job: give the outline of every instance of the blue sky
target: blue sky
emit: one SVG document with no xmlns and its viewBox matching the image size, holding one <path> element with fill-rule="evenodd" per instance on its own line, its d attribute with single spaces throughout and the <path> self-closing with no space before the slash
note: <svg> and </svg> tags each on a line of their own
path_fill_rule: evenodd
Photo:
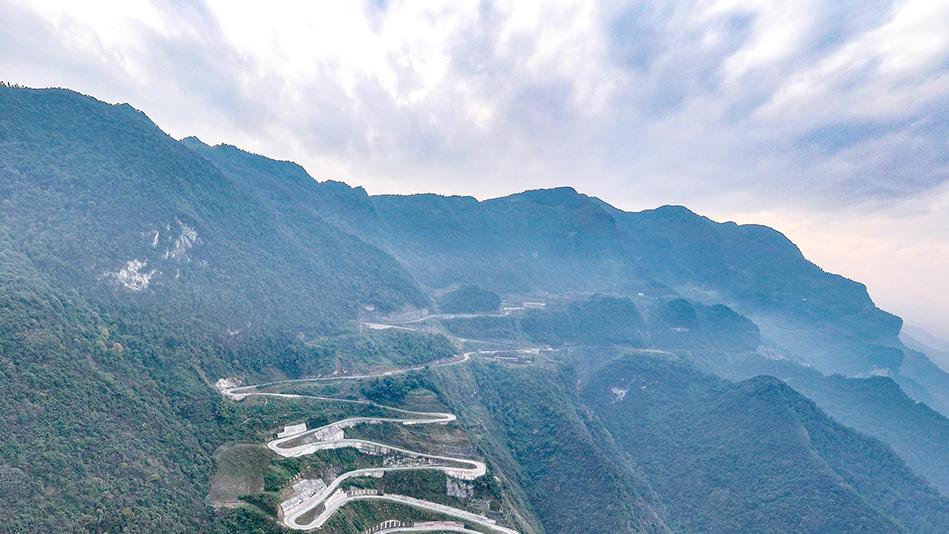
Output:
<svg viewBox="0 0 949 534">
<path fill-rule="evenodd" d="M 939 0 L 869 1 L 543 2 L 167 2 L 129 1 L 118 3 L 0 0 L 0 78 L 25 85 L 70 87 L 110 102 L 131 102 L 176 138 L 195 134 L 210 143 L 227 142 L 274 157 L 298 161 L 319 179 L 333 178 L 364 186 L 372 193 L 432 191 L 490 197 L 529 188 L 569 184 L 630 211 L 676 202 L 717 219 L 770 224 L 787 233 L 809 257 L 825 268 L 865 282 L 879 304 L 926 328 L 949 337 L 949 2 Z"/>
</svg>

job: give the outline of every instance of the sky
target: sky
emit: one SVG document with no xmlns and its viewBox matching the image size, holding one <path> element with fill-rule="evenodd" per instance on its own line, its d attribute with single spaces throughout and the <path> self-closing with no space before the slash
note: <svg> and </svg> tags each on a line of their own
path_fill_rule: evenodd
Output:
<svg viewBox="0 0 949 534">
<path fill-rule="evenodd" d="M 935 334 L 949 338 L 949 0 L 799 0 L 792 2 L 728 0 L 658 2 L 400 1 L 331 2 L 153 1 L 94 2 L 0 0 L 0 80 L 24 85 L 68 87 L 109 102 L 130 102 L 176 139 L 192 134 L 211 144 L 224 142 L 272 157 L 297 161 L 318 179 L 339 179 L 377 193 L 437 192 L 489 198 L 532 188 L 569 185 L 629 211 L 679 203 L 716 220 L 768 224 L 787 234 L 817 265 L 865 283 L 878 305 Z"/>
</svg>

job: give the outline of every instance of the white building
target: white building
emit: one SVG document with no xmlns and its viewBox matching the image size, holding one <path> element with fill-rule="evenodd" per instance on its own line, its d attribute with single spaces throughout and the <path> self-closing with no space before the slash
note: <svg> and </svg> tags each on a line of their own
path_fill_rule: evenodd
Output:
<svg viewBox="0 0 949 534">
<path fill-rule="evenodd" d="M 307 429 L 305 422 L 300 424 L 292 425 L 285 426 L 283 431 L 277 434 L 277 438 L 283 438 L 291 436 L 305 432 Z"/>
</svg>

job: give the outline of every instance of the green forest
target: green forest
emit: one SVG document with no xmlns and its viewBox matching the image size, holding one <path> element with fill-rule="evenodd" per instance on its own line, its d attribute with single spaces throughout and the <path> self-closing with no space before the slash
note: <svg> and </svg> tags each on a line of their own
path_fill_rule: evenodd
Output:
<svg viewBox="0 0 949 534">
<path fill-rule="evenodd" d="M 311 428 L 345 417 L 379 415 L 385 409 L 365 402 L 450 411 L 459 417 L 439 434 L 384 428 L 393 439 L 424 441 L 485 462 L 489 473 L 471 485 L 491 513 L 527 534 L 646 532 L 942 532 L 949 523 L 949 419 L 949 375 L 899 341 L 900 319 L 877 308 L 862 284 L 822 271 L 782 234 L 762 226 L 715 222 L 678 206 L 628 213 L 569 188 L 532 191 L 490 200 L 432 195 L 371 195 L 340 182 L 318 182 L 297 165 L 190 138 L 177 141 L 128 104 L 110 105 L 65 89 L 36 90 L 2 85 L 0 89 L 0 504 L 3 532 L 283 532 L 274 514 L 290 480 L 319 468 L 367 461 L 341 451 L 321 458 L 280 459 L 261 446 L 286 424 L 305 422 Z M 242 494 L 234 508 L 212 506 L 211 479 L 236 445 L 246 446 L 263 488 Z M 223 377 L 295 393 L 316 391 L 361 402 L 349 404 L 280 399 L 229 401 L 214 386 Z M 445 475 L 414 473 L 353 482 L 459 505 L 465 500 L 445 495 Z M 330 531 L 359 532 L 392 515 L 419 520 L 438 518 L 397 505 L 356 503 L 334 519 Z M 286 379 L 407 371 L 318 390 L 277 385 Z M 362 327 L 368 320 L 393 321 L 385 331 Z M 527 300 L 545 304 L 511 311 L 506 304 Z M 531 349 L 524 359 L 504 353 Z"/>
</svg>

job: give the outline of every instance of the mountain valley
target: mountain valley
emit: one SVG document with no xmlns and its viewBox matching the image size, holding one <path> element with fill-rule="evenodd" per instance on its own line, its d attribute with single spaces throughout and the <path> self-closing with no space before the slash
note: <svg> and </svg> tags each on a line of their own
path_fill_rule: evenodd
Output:
<svg viewBox="0 0 949 534">
<path fill-rule="evenodd" d="M 949 377 L 919 346 L 903 344 L 900 318 L 877 307 L 862 284 L 820 269 L 781 233 L 769 227 L 716 222 L 677 205 L 630 213 L 568 187 L 528 191 L 496 199 L 432 195 L 373 195 L 339 181 L 316 181 L 299 165 L 188 137 L 176 141 L 130 105 L 111 105 L 66 89 L 33 89 L 0 86 L 0 478 L 0 509 L 9 532 L 477 532 L 486 533 L 747 532 L 944 532 L 949 522 Z"/>
</svg>

